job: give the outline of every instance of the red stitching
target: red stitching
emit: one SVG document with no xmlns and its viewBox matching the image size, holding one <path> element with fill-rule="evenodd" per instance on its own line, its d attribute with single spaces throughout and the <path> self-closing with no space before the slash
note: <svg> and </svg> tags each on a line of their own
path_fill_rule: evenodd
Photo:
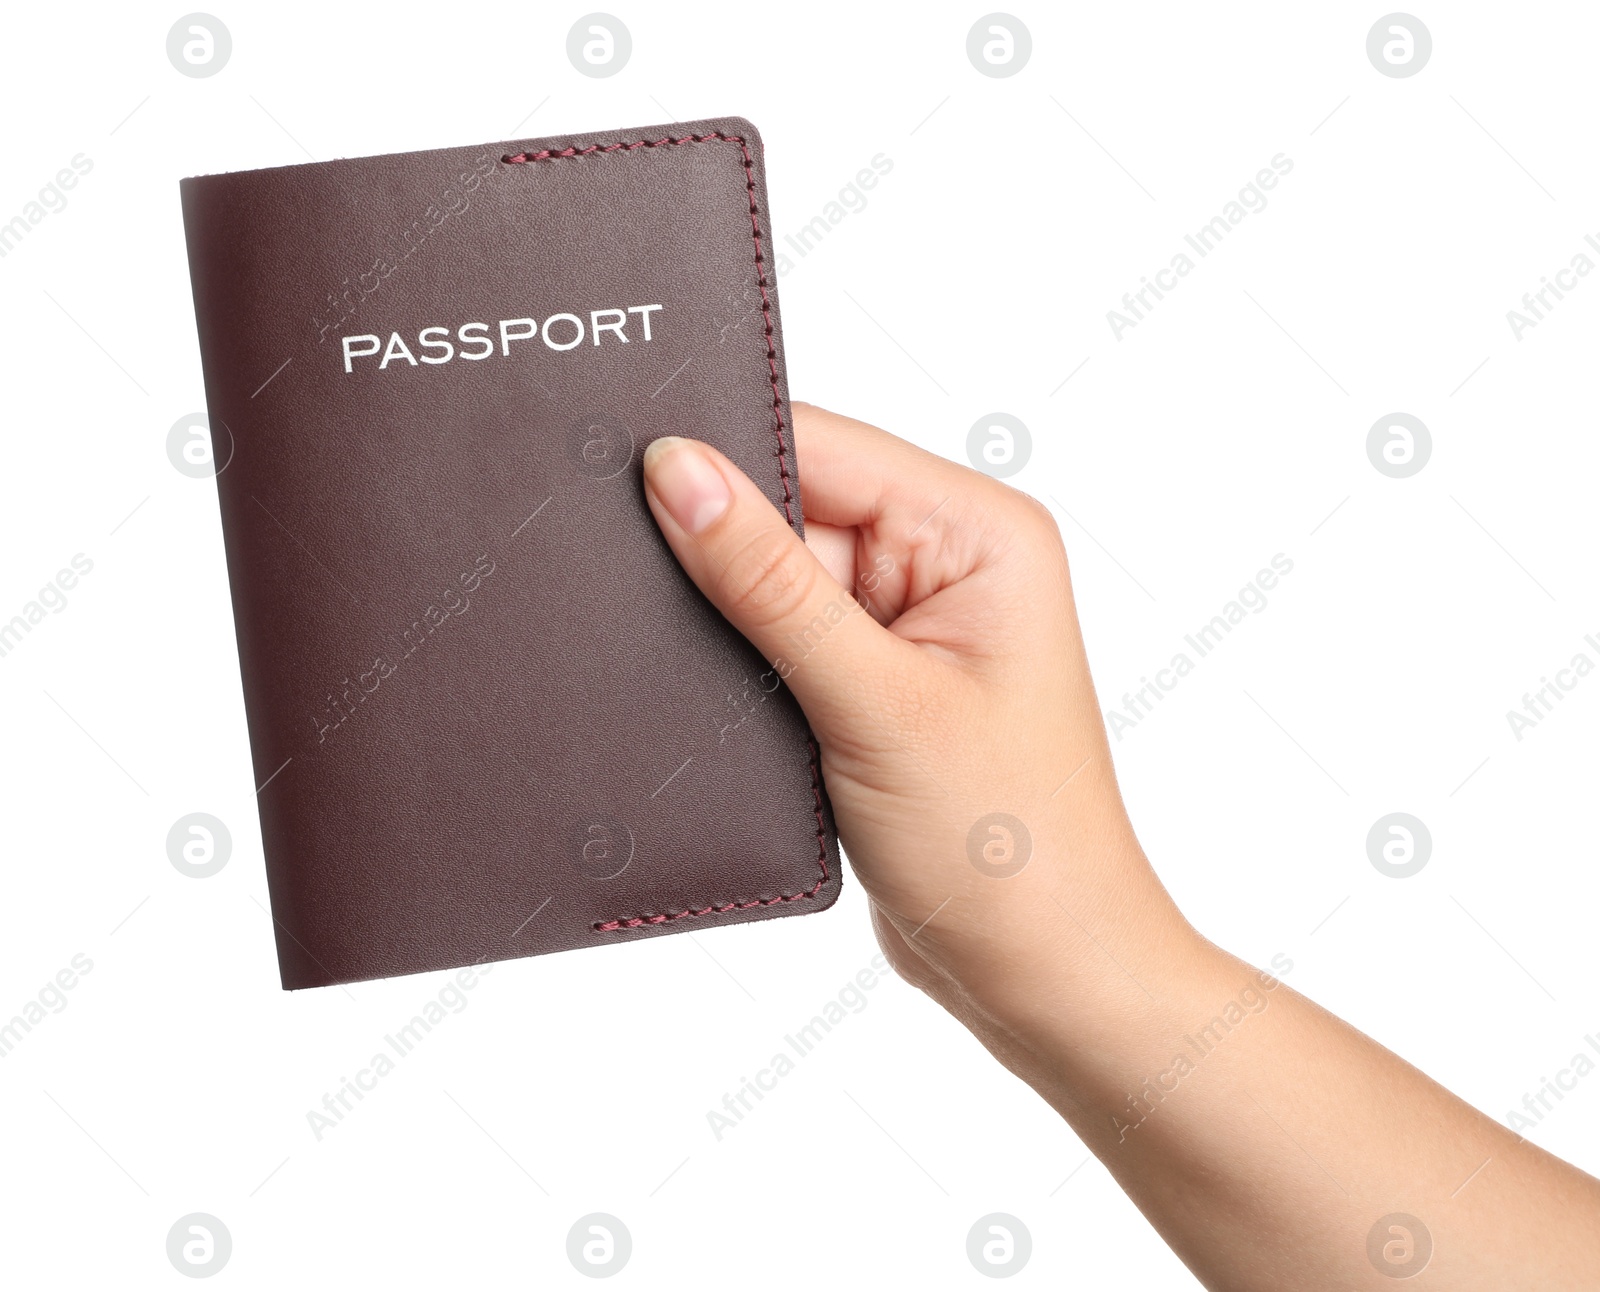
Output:
<svg viewBox="0 0 1600 1292">
<path fill-rule="evenodd" d="M 826 863 L 826 833 L 820 784 L 819 751 L 815 741 L 808 738 L 812 784 L 819 850 L 817 861 L 822 875 L 810 890 L 743 902 L 731 901 L 702 908 L 640 917 L 622 917 L 593 925 L 596 931 L 610 932 L 669 922 L 678 919 L 774 905 L 815 896 L 829 879 Z"/>
<path fill-rule="evenodd" d="M 779 473 L 784 493 L 784 511 L 791 528 L 794 522 L 791 480 L 787 458 L 771 309 L 763 250 L 752 158 L 745 138 L 716 132 L 712 134 L 587 146 L 503 156 L 504 164 L 528 164 L 646 148 L 715 142 L 734 144 L 740 148 L 745 173 L 758 285 L 761 294 L 768 367 L 773 396 L 773 416 Z M 826 828 L 823 810 L 818 745 L 808 736 L 810 765 L 819 850 L 817 861 L 822 875 L 810 890 L 741 902 L 735 901 L 676 912 L 635 917 L 623 917 L 594 924 L 595 931 L 610 932 L 663 923 L 679 919 L 769 906 L 815 896 L 829 880 L 826 864 Z"/>
</svg>

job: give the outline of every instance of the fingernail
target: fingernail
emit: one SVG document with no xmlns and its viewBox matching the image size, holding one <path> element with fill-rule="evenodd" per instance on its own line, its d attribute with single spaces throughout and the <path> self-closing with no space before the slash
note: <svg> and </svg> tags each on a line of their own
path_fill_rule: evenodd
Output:
<svg viewBox="0 0 1600 1292">
<path fill-rule="evenodd" d="M 731 492 L 723 474 L 698 443 L 678 437 L 670 436 L 656 439 L 646 449 L 643 465 L 650 486 L 675 521 L 690 534 L 700 534 L 726 511 L 731 501 Z"/>
</svg>

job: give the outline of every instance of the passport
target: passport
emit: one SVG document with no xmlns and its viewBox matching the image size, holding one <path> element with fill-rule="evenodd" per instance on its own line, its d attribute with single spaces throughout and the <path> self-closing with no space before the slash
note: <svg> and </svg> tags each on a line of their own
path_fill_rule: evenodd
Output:
<svg viewBox="0 0 1600 1292">
<path fill-rule="evenodd" d="M 682 573 L 647 511 L 639 469 L 644 447 L 664 433 L 699 437 L 726 453 L 803 535 L 760 136 L 745 119 L 720 119 L 195 177 L 179 186 L 281 983 L 288 990 L 454 967 L 825 909 L 840 893 L 839 847 L 814 740 L 788 689 Z"/>
</svg>

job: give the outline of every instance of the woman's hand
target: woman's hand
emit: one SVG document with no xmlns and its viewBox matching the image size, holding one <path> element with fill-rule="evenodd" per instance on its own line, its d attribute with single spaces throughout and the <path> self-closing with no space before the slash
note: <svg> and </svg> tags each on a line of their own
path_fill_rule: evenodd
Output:
<svg viewBox="0 0 1600 1292">
<path fill-rule="evenodd" d="M 870 898 L 877 935 L 898 972 L 943 1004 L 1060 1112 L 1202 1282 L 1228 1290 L 1385 1288 L 1425 1270 L 1431 1286 L 1456 1290 L 1600 1288 L 1600 1183 L 1512 1134 L 1337 1018 L 1205 941 L 1183 920 L 1143 856 L 1121 803 L 1074 609 L 1066 557 L 1050 514 L 1023 494 L 858 422 L 800 405 L 795 408 L 808 540 L 802 543 L 760 491 L 719 453 L 689 439 L 657 440 L 644 456 L 646 496 L 667 540 L 696 585 L 784 676 L 814 728 L 844 848 Z"/>
<path fill-rule="evenodd" d="M 677 557 L 711 601 L 773 662 L 805 710 L 817 737 L 844 848 L 871 900 L 878 939 L 897 970 L 986 1035 L 1016 1012 L 1036 1009 L 1046 967 L 1054 990 L 1074 990 L 1112 968 L 1086 932 L 1121 943 L 1123 925 L 1184 940 L 1185 927 L 1142 857 L 1118 795 L 1074 608 L 1065 552 L 1050 513 L 1021 492 L 855 421 L 804 405 L 795 405 L 808 540 L 803 544 L 755 486 L 714 449 L 686 439 L 657 440 L 644 459 L 647 499 Z"/>
</svg>

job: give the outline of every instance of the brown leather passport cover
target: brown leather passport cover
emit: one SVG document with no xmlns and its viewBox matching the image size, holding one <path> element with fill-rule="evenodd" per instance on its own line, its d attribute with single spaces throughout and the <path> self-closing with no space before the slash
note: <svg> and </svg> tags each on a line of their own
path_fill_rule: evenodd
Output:
<svg viewBox="0 0 1600 1292">
<path fill-rule="evenodd" d="M 802 532 L 760 140 L 750 122 L 732 118 L 184 179 L 182 201 L 281 979 L 288 990 L 457 966 L 826 908 L 841 888 L 837 843 L 812 737 L 788 690 L 682 574 L 643 502 L 639 460 L 649 441 L 668 432 L 706 439 L 728 454 Z"/>
</svg>

